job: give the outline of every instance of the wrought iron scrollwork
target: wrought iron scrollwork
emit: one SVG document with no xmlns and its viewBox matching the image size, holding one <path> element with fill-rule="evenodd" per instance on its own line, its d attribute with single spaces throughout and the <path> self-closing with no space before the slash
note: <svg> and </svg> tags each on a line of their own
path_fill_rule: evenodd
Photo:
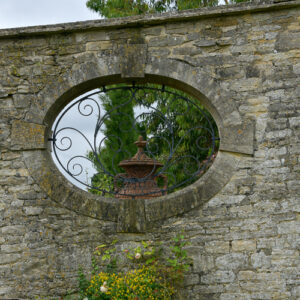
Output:
<svg viewBox="0 0 300 300">
<path fill-rule="evenodd" d="M 52 144 L 53 156 L 58 166 L 67 177 L 76 184 L 76 182 L 89 191 L 107 196 L 142 198 L 154 197 L 166 194 L 190 184 L 199 178 L 213 161 L 218 146 L 217 127 L 212 118 L 196 100 L 179 91 L 167 87 L 149 84 L 145 85 L 125 84 L 103 87 L 99 89 L 72 101 L 59 115 L 53 126 L 53 133 L 49 140 Z M 143 175 L 129 175 L 124 172 L 124 161 L 129 161 L 137 151 L 136 147 L 132 145 L 139 136 L 146 141 L 139 155 L 143 155 L 153 162 Z M 148 188 L 155 181 L 157 188 L 152 190 Z"/>
</svg>

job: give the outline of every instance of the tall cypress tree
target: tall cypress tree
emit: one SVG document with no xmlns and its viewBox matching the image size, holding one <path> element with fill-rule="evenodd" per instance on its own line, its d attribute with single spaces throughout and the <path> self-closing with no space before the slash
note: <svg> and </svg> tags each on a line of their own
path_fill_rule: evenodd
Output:
<svg viewBox="0 0 300 300">
<path fill-rule="evenodd" d="M 92 186 L 96 188 L 89 190 L 93 193 L 98 193 L 103 194 L 102 190 L 113 190 L 113 177 L 118 173 L 122 173 L 123 171 L 118 165 L 120 161 L 131 157 L 136 151 L 136 147 L 134 143 L 138 137 L 139 133 L 135 125 L 133 103 L 130 90 L 117 89 L 108 92 L 105 94 L 100 96 L 101 103 L 106 113 L 103 117 L 103 121 L 102 132 L 104 136 L 99 148 L 99 154 L 95 158 L 93 153 L 89 153 L 89 158 L 93 160 L 97 173 L 91 179 Z"/>
</svg>

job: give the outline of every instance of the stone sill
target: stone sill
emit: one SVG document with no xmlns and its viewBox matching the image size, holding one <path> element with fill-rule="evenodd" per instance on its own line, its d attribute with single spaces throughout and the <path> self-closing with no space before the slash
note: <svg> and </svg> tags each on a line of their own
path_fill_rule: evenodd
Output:
<svg viewBox="0 0 300 300">
<path fill-rule="evenodd" d="M 120 18 L 95 20 L 47 25 L 24 27 L 5 29 L 0 29 L 0 39 L 12 38 L 15 37 L 52 34 L 59 33 L 66 33 L 87 31 L 103 29 L 107 29 L 132 27 L 136 27 L 149 25 L 192 20 L 209 18 L 227 15 L 227 16 L 241 14 L 278 10 L 300 6 L 300 0 L 267 0 L 263 1 L 248 2 L 232 5 L 224 5 L 216 7 L 208 7 L 199 9 L 165 13 L 159 14 L 151 14 L 143 16 L 139 16 Z"/>
</svg>

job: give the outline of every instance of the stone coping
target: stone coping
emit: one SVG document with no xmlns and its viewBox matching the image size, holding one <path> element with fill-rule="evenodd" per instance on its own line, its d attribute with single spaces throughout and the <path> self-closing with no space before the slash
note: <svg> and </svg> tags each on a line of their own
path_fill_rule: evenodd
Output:
<svg viewBox="0 0 300 300">
<path fill-rule="evenodd" d="M 300 0 L 267 0 L 263 1 L 248 2 L 232 5 L 225 5 L 214 7 L 207 7 L 199 9 L 157 14 L 150 14 L 143 16 L 132 16 L 123 18 L 103 19 L 77 22 L 63 23 L 59 24 L 35 26 L 4 29 L 0 29 L 0 39 L 10 38 L 24 36 L 43 35 L 59 33 L 80 32 L 93 30 L 106 29 L 130 27 L 134 27 L 183 21 L 187 21 L 193 19 L 209 18 L 227 15 L 251 13 L 283 9 L 300 6 Z"/>
</svg>

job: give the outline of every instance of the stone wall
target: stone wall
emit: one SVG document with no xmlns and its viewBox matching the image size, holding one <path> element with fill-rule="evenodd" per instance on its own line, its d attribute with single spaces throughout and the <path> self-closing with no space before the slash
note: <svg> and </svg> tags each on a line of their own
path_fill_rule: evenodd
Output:
<svg viewBox="0 0 300 300">
<path fill-rule="evenodd" d="M 193 268 L 187 277 L 183 294 L 192 299 L 238 300 L 263 299 L 300 299 L 300 85 L 300 1 L 274 1 L 255 3 L 133 18 L 93 21 L 36 27 L 0 30 L 0 158 L 0 298 L 14 298 L 31 299 L 35 297 L 62 295 L 76 288 L 77 267 L 90 265 L 91 253 L 97 244 L 118 239 L 120 245 L 141 240 L 159 240 L 166 243 L 178 232 L 184 229 L 186 238 L 192 243 L 188 250 L 193 260 Z M 212 114 L 217 122 L 221 138 L 220 150 L 213 165 L 201 180 L 183 191 L 153 200 L 134 203 L 103 199 L 81 191 L 67 182 L 58 172 L 49 155 L 47 138 L 53 121 L 61 109 L 76 96 L 100 85 L 134 79 L 141 82 L 160 82 L 177 87 L 197 97 Z"/>
</svg>

